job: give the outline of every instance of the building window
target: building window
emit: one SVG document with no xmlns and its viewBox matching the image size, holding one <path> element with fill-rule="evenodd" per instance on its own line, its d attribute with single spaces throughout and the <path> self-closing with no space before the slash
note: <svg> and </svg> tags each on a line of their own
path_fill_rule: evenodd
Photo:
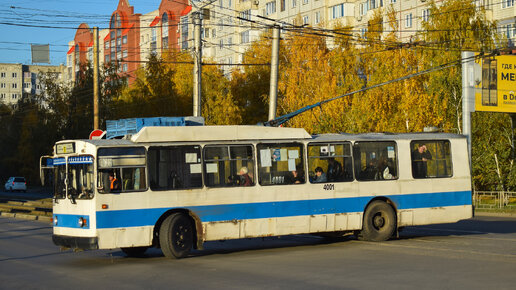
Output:
<svg viewBox="0 0 516 290">
<path fill-rule="evenodd" d="M 5 93 L 1 93 L 3 94 L 0 94 L 0 98 L 4 99 L 5 97 Z"/>
<path fill-rule="evenodd" d="M 276 13 L 276 1 L 272 1 L 267 3 L 266 4 L 266 15 L 270 15 L 274 13 Z"/>
<path fill-rule="evenodd" d="M 12 94 L 12 99 L 17 99 L 18 95 L 15 93 Z"/>
<path fill-rule="evenodd" d="M 286 7 L 285 3 L 286 5 L 286 0 L 280 0 L 280 11 L 285 11 L 285 5 Z"/>
<path fill-rule="evenodd" d="M 128 57 L 128 52 L 129 51 L 125 50 L 124 49 L 122 57 L 125 59 L 129 58 Z"/>
<path fill-rule="evenodd" d="M 109 55 L 105 55 L 105 62 L 108 63 L 110 62 L 110 56 Z"/>
<path fill-rule="evenodd" d="M 405 27 L 410 28 L 408 27 L 412 27 L 412 13 L 410 13 L 406 15 L 406 20 Z"/>
<path fill-rule="evenodd" d="M 396 3 L 397 0 L 390 0 L 390 3 Z"/>
<path fill-rule="evenodd" d="M 151 42 L 156 42 L 157 40 L 157 31 L 155 25 L 153 28 L 152 26 L 151 33 Z"/>
<path fill-rule="evenodd" d="M 123 65 L 123 72 L 127 72 L 128 70 L 128 65 L 129 64 L 125 63 Z"/>
<path fill-rule="evenodd" d="M 515 0 L 502 0 L 502 8 L 504 8 L 513 7 L 514 5 Z"/>
<path fill-rule="evenodd" d="M 127 44 L 127 39 L 128 39 L 127 35 L 124 35 L 122 38 L 122 42 L 123 44 Z"/>
<path fill-rule="evenodd" d="M 343 4 L 336 5 L 332 7 L 332 19 L 336 19 L 344 16 L 344 4 L 342 3 Z"/>
<path fill-rule="evenodd" d="M 1 78 L 5 78 L 6 77 L 6 73 L 4 72 L 2 72 L 1 74 L 0 72 L 0 76 Z"/>
<path fill-rule="evenodd" d="M 304 5 L 308 4 L 309 0 L 303 0 L 303 5 Z"/>
<path fill-rule="evenodd" d="M 303 16 L 303 25 L 308 25 L 309 23 L 309 17 L 307 16 Z"/>
<path fill-rule="evenodd" d="M 6 84 L 5 83 L 1 83 L 0 86 L 0 88 L 6 88 Z"/>
<path fill-rule="evenodd" d="M 17 73 L 15 72 L 12 73 L 12 78 L 17 78 Z"/>
<path fill-rule="evenodd" d="M 224 40 L 222 39 L 220 39 L 219 44 L 219 48 L 222 49 L 223 49 L 224 45 Z"/>
<path fill-rule="evenodd" d="M 297 0 L 292 0 L 292 8 L 295 8 L 297 5 Z"/>
<path fill-rule="evenodd" d="M 248 29 L 247 31 L 241 32 L 241 43 L 249 43 L 250 41 L 250 32 Z"/>
<path fill-rule="evenodd" d="M 249 9 L 244 11 L 243 11 L 239 13 L 240 22 L 241 24 L 245 22 L 249 22 L 241 19 L 251 20 L 251 10 Z"/>
<path fill-rule="evenodd" d="M 430 9 L 424 9 L 422 12 L 422 17 L 423 21 L 427 22 L 429 21 L 430 13 Z"/>
<path fill-rule="evenodd" d="M 360 32 L 362 38 L 366 38 L 367 28 L 362 28 L 361 27 Z"/>
<path fill-rule="evenodd" d="M 12 88 L 15 89 L 17 88 L 17 83 L 12 83 Z"/>
<path fill-rule="evenodd" d="M 315 18 L 314 20 L 315 24 L 319 24 L 321 19 L 320 18 L 320 13 L 318 10 L 316 13 L 315 11 L 315 15 L 314 19 Z"/>
</svg>

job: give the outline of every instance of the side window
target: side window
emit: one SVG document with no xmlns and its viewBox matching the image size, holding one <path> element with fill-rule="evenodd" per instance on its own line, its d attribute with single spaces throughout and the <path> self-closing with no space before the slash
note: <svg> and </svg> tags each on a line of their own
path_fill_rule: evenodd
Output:
<svg viewBox="0 0 516 290">
<path fill-rule="evenodd" d="M 181 189 L 198 188 L 202 187 L 202 172 L 200 146 L 172 146 L 168 147 L 150 147 L 148 151 L 148 164 L 150 187 L 153 190 L 174 190 Z"/>
<path fill-rule="evenodd" d="M 147 188 L 145 171 L 146 161 L 145 148 L 141 147 L 124 147 L 120 148 L 102 148 L 98 149 L 98 168 L 97 187 L 100 193 L 119 192 L 123 192 L 143 190 Z"/>
<path fill-rule="evenodd" d="M 305 183 L 304 160 L 303 144 L 297 143 L 275 143 L 271 144 L 260 144 L 257 146 L 258 150 L 258 158 L 259 162 L 258 166 L 259 170 L 259 181 L 260 185 L 269 185 L 288 184 Z"/>
<path fill-rule="evenodd" d="M 255 184 L 254 171 L 254 162 L 253 145 L 217 145 L 215 146 L 208 146 L 204 147 L 204 159 L 205 181 L 206 186 L 211 187 L 223 187 L 246 186 L 252 186 Z"/>
<path fill-rule="evenodd" d="M 397 154 L 396 143 L 391 141 L 387 141 L 385 142 L 356 142 L 353 149 L 355 175 L 357 180 L 362 181 L 382 180 L 397 179 L 398 175 L 397 160 Z"/>
<path fill-rule="evenodd" d="M 453 173 L 452 170 L 451 151 L 450 142 L 446 140 L 420 140 L 420 141 L 411 141 L 411 147 L 412 173 L 414 178 L 434 178 L 451 177 Z"/>
<path fill-rule="evenodd" d="M 310 177 L 310 183 L 329 182 L 338 182 L 353 181 L 353 169 L 351 151 L 351 144 L 347 141 L 346 143 L 342 143 L 308 144 L 308 166 Z"/>
</svg>

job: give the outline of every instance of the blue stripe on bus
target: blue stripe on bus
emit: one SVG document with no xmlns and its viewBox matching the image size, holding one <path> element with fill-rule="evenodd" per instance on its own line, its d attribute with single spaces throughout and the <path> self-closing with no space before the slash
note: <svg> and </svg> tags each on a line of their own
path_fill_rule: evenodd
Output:
<svg viewBox="0 0 516 290">
<path fill-rule="evenodd" d="M 83 215 L 61 214 L 54 214 L 53 216 L 54 222 L 54 226 L 57 227 L 77 228 L 88 229 L 90 228 L 90 219 L 88 215 Z M 82 227 L 79 224 L 79 219 L 82 217 L 85 221 L 86 219 L 86 225 Z M 55 223 L 56 219 L 57 221 L 57 226 Z"/>
<path fill-rule="evenodd" d="M 249 219 L 273 218 L 341 213 L 362 212 L 367 204 L 374 197 L 369 196 L 365 197 L 355 197 L 330 199 L 283 201 L 237 204 L 228 204 L 186 207 L 199 217 L 202 222 L 214 222 Z M 387 196 L 395 203 L 398 210 L 403 209 L 426 208 L 468 205 L 472 204 L 471 191 L 461 191 L 457 192 L 448 192 Z M 145 226 L 154 225 L 161 215 L 172 208 L 151 208 L 147 209 L 117 210 L 111 211 L 97 211 L 96 216 L 98 229 L 111 228 Z"/>
</svg>

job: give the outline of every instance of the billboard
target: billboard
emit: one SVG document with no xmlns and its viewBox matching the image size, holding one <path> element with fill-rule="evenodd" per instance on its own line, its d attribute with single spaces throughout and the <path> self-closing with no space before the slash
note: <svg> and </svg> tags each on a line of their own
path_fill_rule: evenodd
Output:
<svg viewBox="0 0 516 290">
<path fill-rule="evenodd" d="M 516 55 L 502 55 L 479 59 L 482 70 L 482 82 L 476 86 L 475 93 L 475 107 L 476 111 L 486 111 L 497 112 L 516 113 Z"/>
</svg>

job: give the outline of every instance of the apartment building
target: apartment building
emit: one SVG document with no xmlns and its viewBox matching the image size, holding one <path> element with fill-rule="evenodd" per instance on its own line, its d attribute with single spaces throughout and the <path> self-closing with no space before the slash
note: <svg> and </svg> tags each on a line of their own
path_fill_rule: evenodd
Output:
<svg viewBox="0 0 516 290">
<path fill-rule="evenodd" d="M 0 63 L 0 103 L 15 106 L 25 95 L 38 95 L 44 92 L 44 87 L 40 82 L 40 75 L 48 73 L 53 73 L 55 79 L 64 83 L 66 82 L 65 65 L 55 66 L 29 65 L 18 64 Z"/>
<path fill-rule="evenodd" d="M 147 61 L 151 53 L 159 55 L 166 51 L 173 53 L 180 50 L 193 52 L 193 28 L 192 12 L 201 11 L 203 20 L 202 29 L 203 57 L 205 62 L 213 61 L 220 64 L 227 76 L 234 69 L 238 67 L 233 65 L 242 62 L 243 53 L 270 25 L 277 24 L 287 27 L 292 24 L 298 26 L 305 25 L 329 29 L 333 29 L 337 23 L 346 26 L 351 26 L 356 37 L 363 37 L 367 30 L 367 21 L 381 8 L 385 16 L 386 7 L 393 7 L 397 14 L 400 40 L 408 43 L 430 17 L 429 0 L 200 0 L 196 1 L 180 0 L 162 0 L 157 10 L 142 14 L 135 14 L 128 0 L 119 0 L 118 7 L 113 13 L 108 28 L 100 31 L 100 63 L 117 61 L 120 65 L 120 73 L 128 76 L 130 84 L 134 77 L 135 70 Z M 473 0 L 479 9 L 485 9 L 489 20 L 497 20 L 500 34 L 506 36 L 513 48 L 516 40 L 516 13 L 515 0 Z M 92 32 L 87 24 L 81 24 L 74 39 L 71 43 L 67 61 L 68 77 L 73 80 L 80 72 L 80 65 L 92 60 Z M 437 5 L 443 2 L 438 0 Z"/>
</svg>

